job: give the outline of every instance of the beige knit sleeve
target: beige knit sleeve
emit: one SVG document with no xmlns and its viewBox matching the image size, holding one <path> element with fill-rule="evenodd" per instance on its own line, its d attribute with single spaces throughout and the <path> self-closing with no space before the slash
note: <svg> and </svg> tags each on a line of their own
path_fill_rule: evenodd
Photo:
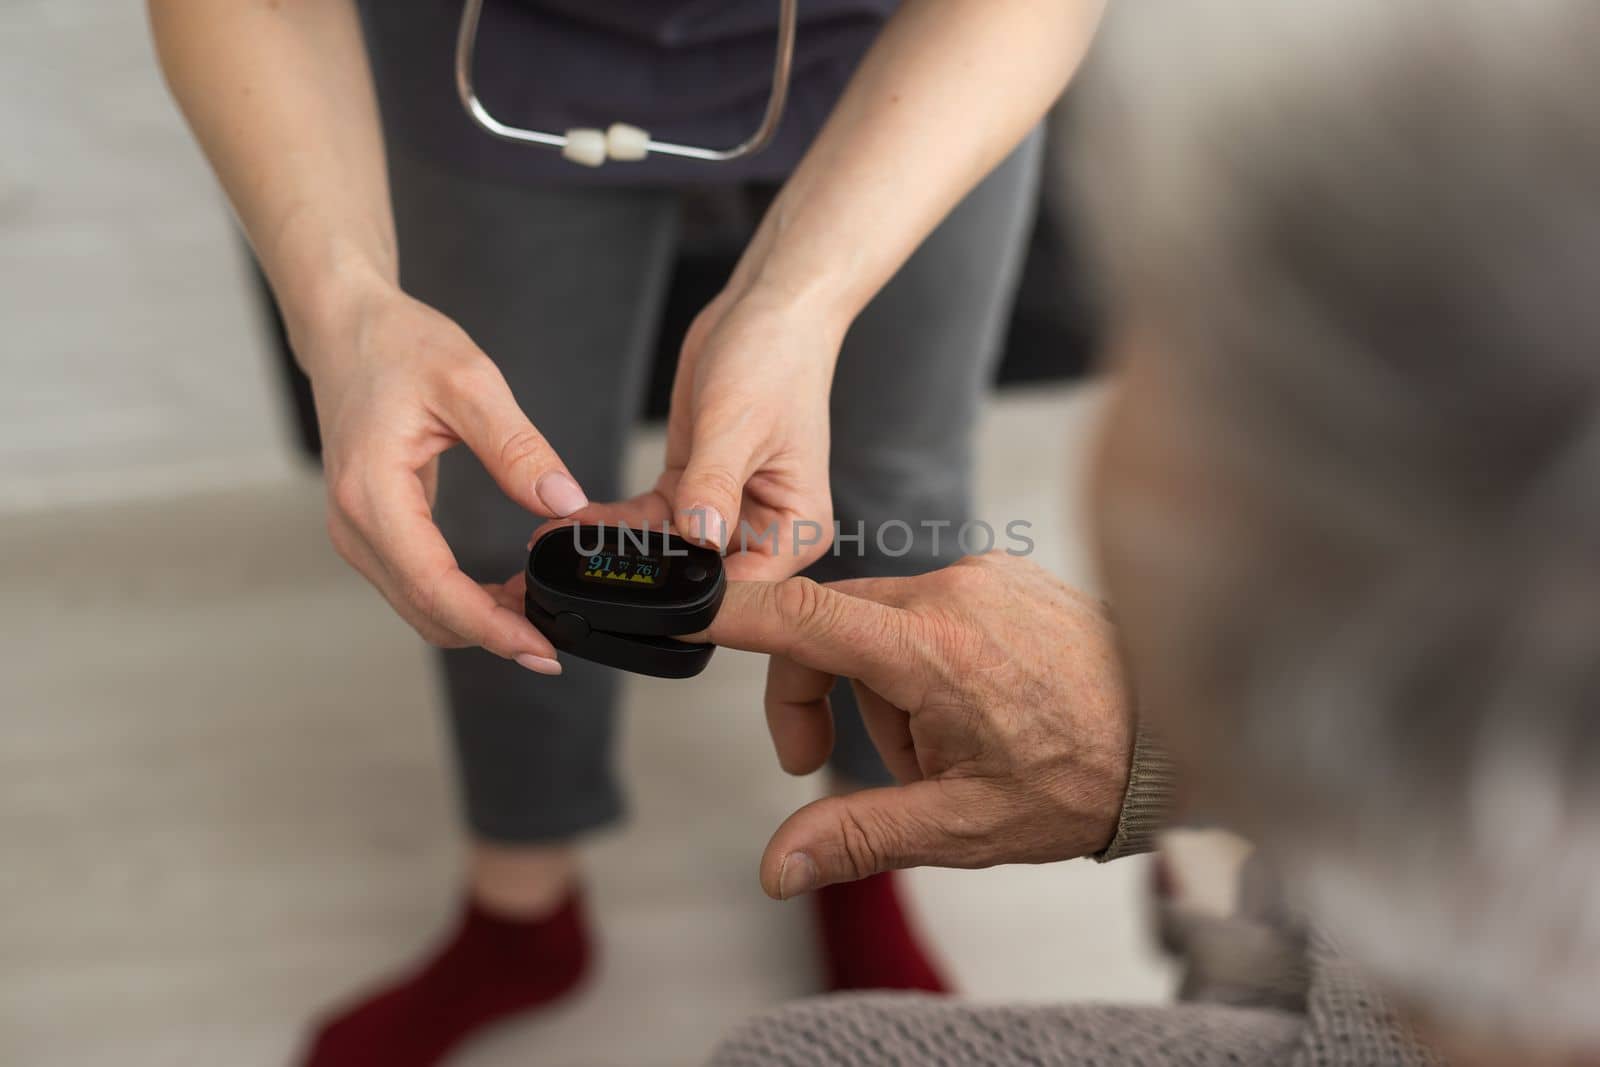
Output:
<svg viewBox="0 0 1600 1067">
<path fill-rule="evenodd" d="M 1175 804 L 1176 775 L 1170 759 L 1152 734 L 1141 724 L 1137 730 L 1129 780 L 1115 836 L 1106 848 L 1092 857 L 1098 862 L 1108 862 L 1118 858 L 1154 851 L 1157 833 L 1167 825 Z"/>
</svg>

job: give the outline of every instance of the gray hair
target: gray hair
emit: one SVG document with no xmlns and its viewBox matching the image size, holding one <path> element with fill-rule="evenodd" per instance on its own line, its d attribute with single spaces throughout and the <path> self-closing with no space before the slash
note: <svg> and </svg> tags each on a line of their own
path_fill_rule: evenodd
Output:
<svg viewBox="0 0 1600 1067">
<path fill-rule="evenodd" d="M 1205 545 L 1179 531 L 1118 530 L 1158 540 L 1182 578 L 1158 651 L 1177 688 L 1205 677 L 1211 722 L 1191 732 L 1218 799 L 1284 856 L 1310 908 L 1364 964 L 1432 1012 L 1468 1026 L 1600 1049 L 1600 381 L 1600 4 L 1590 0 L 1140 0 L 1115 8 L 1084 83 L 1084 136 L 1071 147 L 1116 315 L 1144 327 L 1203 427 L 1207 452 L 1257 518 L 1237 542 Z"/>
</svg>

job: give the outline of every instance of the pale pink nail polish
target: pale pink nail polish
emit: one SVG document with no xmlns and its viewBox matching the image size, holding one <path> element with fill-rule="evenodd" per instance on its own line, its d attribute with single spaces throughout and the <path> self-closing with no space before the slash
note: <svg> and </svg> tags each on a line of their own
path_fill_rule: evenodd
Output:
<svg viewBox="0 0 1600 1067">
<path fill-rule="evenodd" d="M 726 547 L 728 533 L 725 521 L 716 509 L 702 504 L 698 504 L 688 510 L 688 521 L 687 531 L 693 536 L 704 540 L 714 545 L 720 550 Z"/>
<path fill-rule="evenodd" d="M 530 654 L 517 655 L 515 660 L 518 664 L 528 670 L 542 675 L 553 676 L 562 674 L 562 666 L 557 660 Z"/>
<path fill-rule="evenodd" d="M 572 478 L 563 472 L 551 471 L 541 477 L 535 487 L 537 496 L 556 517 L 564 518 L 586 507 L 589 502 L 584 492 Z"/>
</svg>

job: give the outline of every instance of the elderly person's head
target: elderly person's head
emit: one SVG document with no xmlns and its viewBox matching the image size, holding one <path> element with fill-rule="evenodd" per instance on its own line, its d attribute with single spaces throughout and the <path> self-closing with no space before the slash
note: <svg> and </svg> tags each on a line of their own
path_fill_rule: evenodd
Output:
<svg viewBox="0 0 1600 1067">
<path fill-rule="evenodd" d="M 1074 147 L 1107 272 L 1119 382 L 1098 481 L 1104 565 L 1147 707 L 1169 730 L 1204 803 L 1236 820 L 1284 857 L 1307 906 L 1390 988 L 1459 1039 L 1490 1034 L 1510 1047 L 1600 1054 L 1600 4 L 1590 0 L 1176 0 L 1121 7 L 1088 80 L 1088 137 Z"/>
</svg>

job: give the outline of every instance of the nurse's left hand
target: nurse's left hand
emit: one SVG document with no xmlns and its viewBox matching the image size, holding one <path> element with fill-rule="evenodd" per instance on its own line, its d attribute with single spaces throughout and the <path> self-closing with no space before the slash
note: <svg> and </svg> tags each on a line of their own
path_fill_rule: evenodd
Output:
<svg viewBox="0 0 1600 1067">
<path fill-rule="evenodd" d="M 723 293 L 697 317 L 684 342 L 671 400 L 665 468 L 651 491 L 623 503 L 592 506 L 575 517 L 584 521 L 649 523 L 654 529 L 667 520 L 688 540 L 725 550 L 727 571 L 733 579 L 775 581 L 799 572 L 825 552 L 833 540 L 833 513 L 829 479 L 829 393 L 845 325 L 755 287 Z"/>
</svg>

